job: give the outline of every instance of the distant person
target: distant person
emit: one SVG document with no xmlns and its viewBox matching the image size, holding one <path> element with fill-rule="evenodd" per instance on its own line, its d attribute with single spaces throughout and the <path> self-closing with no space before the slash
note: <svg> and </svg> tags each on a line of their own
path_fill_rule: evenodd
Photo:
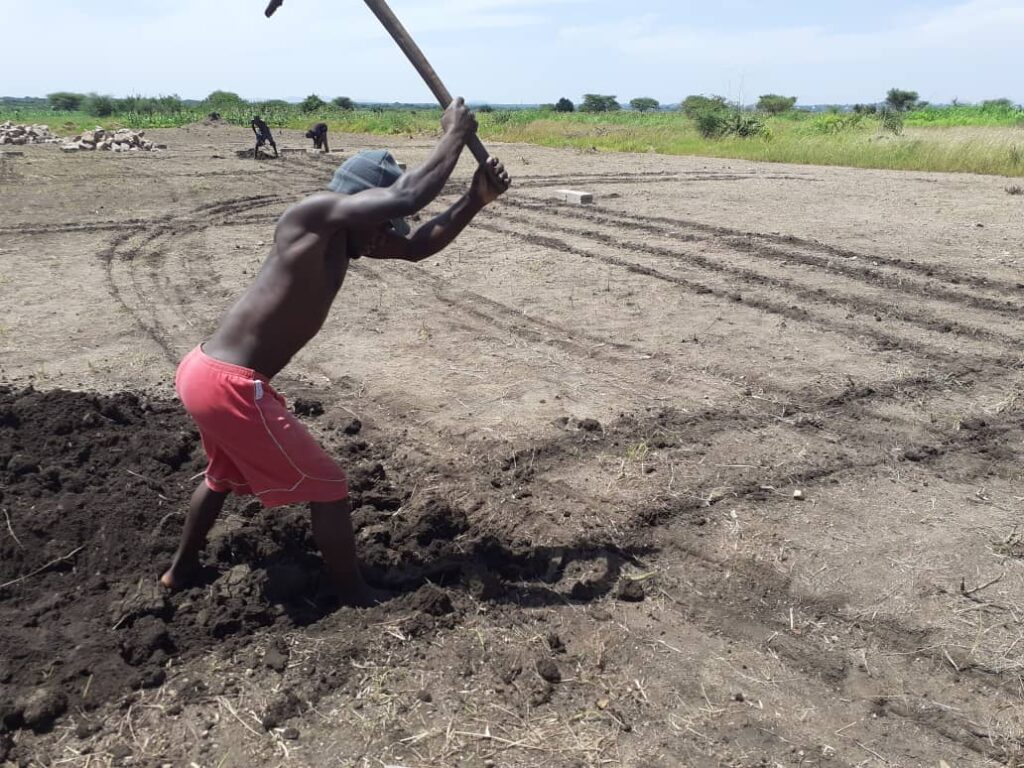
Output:
<svg viewBox="0 0 1024 768">
<path fill-rule="evenodd" d="M 440 194 L 478 123 L 461 98 L 449 105 L 442 118 L 443 137 L 424 164 L 404 174 L 388 151 L 364 151 L 340 165 L 326 191 L 313 194 L 287 209 L 277 223 L 271 251 L 252 284 L 222 318 L 216 331 L 183 359 L 177 370 L 175 386 L 183 405 L 198 426 L 208 461 L 205 478 L 193 492 L 179 548 L 160 582 L 171 590 L 184 587 L 199 568 L 199 553 L 229 494 L 253 495 L 266 507 L 309 502 L 314 538 L 339 597 L 348 604 L 371 605 L 387 596 L 365 584 L 357 561 L 346 475 L 294 416 L 270 382 L 320 330 L 341 287 L 352 258 L 364 257 L 418 262 L 446 248 L 481 210 L 507 190 L 511 180 L 495 157 L 478 169 L 467 191 L 450 207 L 411 232 L 405 219 L 426 207 Z"/>
<path fill-rule="evenodd" d="M 258 159 L 260 148 L 268 143 L 273 149 L 275 158 L 279 157 L 276 144 L 269 128 L 260 116 L 255 116 L 251 122 L 251 126 L 256 136 L 256 144 L 254 152 L 254 158 Z"/>
<path fill-rule="evenodd" d="M 327 139 L 328 127 L 326 123 L 321 122 L 314 125 L 306 132 L 305 137 L 313 140 L 314 145 L 314 149 L 320 150 L 321 149 L 325 152 L 330 152 Z"/>
</svg>

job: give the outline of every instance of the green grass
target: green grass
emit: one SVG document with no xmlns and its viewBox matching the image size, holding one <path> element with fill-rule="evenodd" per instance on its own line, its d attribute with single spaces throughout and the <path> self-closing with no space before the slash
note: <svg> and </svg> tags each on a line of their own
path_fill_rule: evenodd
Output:
<svg viewBox="0 0 1024 768">
<path fill-rule="evenodd" d="M 907 114 L 903 136 L 882 131 L 875 116 L 793 113 L 764 119 L 767 130 L 763 137 L 707 139 L 700 136 L 692 120 L 677 112 L 572 114 L 535 110 L 497 111 L 478 115 L 482 139 L 591 150 L 709 156 L 775 162 L 905 170 L 980 173 L 1024 177 L 1024 110 L 1017 108 L 930 107 Z M 258 106 L 221 113 L 222 119 L 232 124 L 247 125 L 253 114 L 260 113 L 272 127 L 305 130 L 312 122 L 327 121 L 332 131 L 386 135 L 437 135 L 441 110 L 357 109 L 349 112 L 330 108 L 307 115 L 294 106 Z M 99 124 L 109 128 L 126 127 L 138 129 L 176 127 L 205 119 L 206 110 L 196 108 L 167 114 L 126 113 L 98 119 L 79 112 L 70 113 L 31 109 L 0 110 L 0 121 L 47 123 L 57 134 L 70 134 Z"/>
<path fill-rule="evenodd" d="M 906 126 L 1007 126 L 1024 127 L 1024 108 L 995 106 L 991 107 L 973 106 L 952 106 L 948 107 L 928 107 L 909 113 L 906 119 Z"/>
<path fill-rule="evenodd" d="M 879 131 L 877 119 L 865 119 L 858 125 L 832 132 L 816 129 L 816 123 L 810 120 L 767 119 L 768 133 L 766 137 L 703 139 L 690 121 L 678 115 L 661 115 L 640 119 L 623 116 L 608 117 L 549 116 L 526 123 L 505 126 L 492 134 L 496 139 L 558 147 L 618 151 L 707 156 L 777 162 L 901 170 L 980 173 L 1024 177 L 1024 130 L 1011 127 L 910 127 L 902 137 Z"/>
</svg>

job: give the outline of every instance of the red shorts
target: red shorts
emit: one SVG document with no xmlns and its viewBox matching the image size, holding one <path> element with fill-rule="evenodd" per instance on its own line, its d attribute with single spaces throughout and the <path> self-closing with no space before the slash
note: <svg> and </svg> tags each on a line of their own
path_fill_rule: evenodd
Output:
<svg viewBox="0 0 1024 768">
<path fill-rule="evenodd" d="M 311 501 L 323 502 L 347 499 L 348 488 L 345 474 L 288 409 L 284 399 L 271 387 L 268 378 L 250 369 L 216 360 L 205 354 L 199 346 L 186 356 L 177 369 L 175 386 L 182 403 L 199 428 L 203 446 L 209 460 L 205 476 L 206 485 L 214 491 L 256 496 L 267 507 Z"/>
</svg>

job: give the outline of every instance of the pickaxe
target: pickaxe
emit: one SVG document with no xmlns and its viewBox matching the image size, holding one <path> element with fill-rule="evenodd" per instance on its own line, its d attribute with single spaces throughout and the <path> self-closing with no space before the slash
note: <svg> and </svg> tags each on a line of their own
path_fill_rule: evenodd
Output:
<svg viewBox="0 0 1024 768">
<path fill-rule="evenodd" d="M 364 0 L 366 4 L 377 17 L 419 73 L 441 105 L 442 109 L 446 109 L 452 102 L 452 96 L 423 53 L 384 0 Z M 489 153 L 475 133 L 465 144 L 480 164 L 490 170 L 486 163 Z M 282 4 L 284 0 L 271 0 L 265 11 L 267 18 L 271 17 Z"/>
</svg>

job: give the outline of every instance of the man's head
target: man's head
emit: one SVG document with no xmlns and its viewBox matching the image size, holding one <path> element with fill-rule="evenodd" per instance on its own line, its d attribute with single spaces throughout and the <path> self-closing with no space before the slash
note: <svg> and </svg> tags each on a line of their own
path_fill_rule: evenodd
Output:
<svg viewBox="0 0 1024 768">
<path fill-rule="evenodd" d="M 399 179 L 403 172 L 391 154 L 385 150 L 368 150 L 359 153 L 348 160 L 339 167 L 328 187 L 331 191 L 342 194 L 352 195 L 373 188 L 383 188 L 390 187 Z M 405 219 L 396 219 L 391 222 L 394 229 L 401 235 L 407 235 L 411 229 Z"/>
</svg>

